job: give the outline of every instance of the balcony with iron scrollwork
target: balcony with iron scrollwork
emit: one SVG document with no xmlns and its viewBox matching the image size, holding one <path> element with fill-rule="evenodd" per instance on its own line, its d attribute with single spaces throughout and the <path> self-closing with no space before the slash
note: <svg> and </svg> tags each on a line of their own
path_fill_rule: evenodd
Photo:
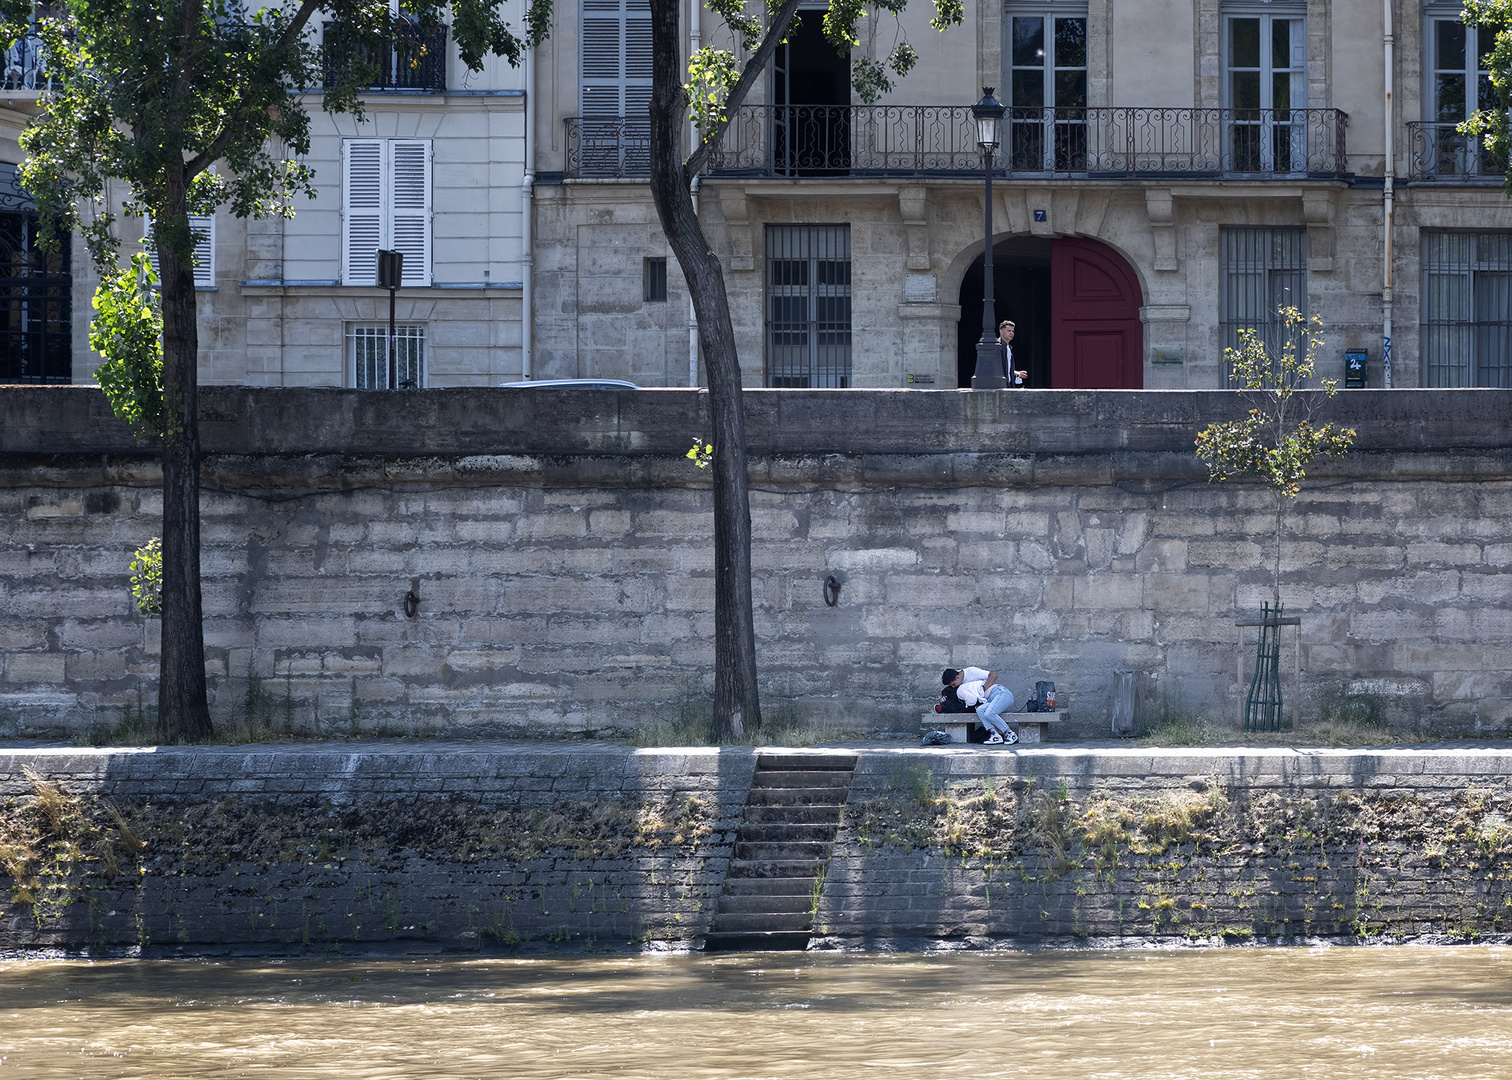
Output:
<svg viewBox="0 0 1512 1080">
<path fill-rule="evenodd" d="M 573 117 L 566 120 L 566 157 L 564 175 L 570 178 L 647 178 L 650 172 L 650 124 L 648 119 L 619 117 Z"/>
<path fill-rule="evenodd" d="M 1338 178 L 1346 175 L 1345 142 L 1346 114 L 1336 109 L 1259 110 L 1123 107 L 1071 109 L 1010 108 L 1004 120 L 1004 146 L 995 158 L 996 174 L 1009 178 L 1076 178 L 1182 180 L 1245 180 Z M 730 177 L 848 177 L 981 176 L 982 161 L 970 106 L 754 106 L 739 107 L 706 169 L 707 175 Z M 567 121 L 567 177 L 646 176 L 649 169 L 649 124 L 645 120 L 572 118 Z"/>
<path fill-rule="evenodd" d="M 1410 183 L 1432 184 L 1441 183 L 1479 185 L 1500 185 L 1505 181 L 1508 161 L 1486 149 L 1478 137 L 1461 135 L 1455 123 L 1409 122 L 1408 127 L 1408 149 L 1410 157 L 1408 179 Z"/>
<path fill-rule="evenodd" d="M 394 23 L 375 55 L 365 56 L 359 51 L 357 55 L 377 67 L 377 77 L 366 89 L 377 91 L 411 91 L 440 92 L 446 90 L 447 28 L 443 26 L 430 33 L 424 33 L 412 24 L 399 20 Z M 324 85 L 328 87 L 336 82 L 338 73 L 328 61 Z M 341 32 L 339 24 L 326 23 L 325 30 L 328 39 Z"/>
<path fill-rule="evenodd" d="M 0 89 L 12 92 L 40 92 L 46 89 L 48 80 L 45 69 L 45 48 L 41 39 L 36 33 L 28 33 L 20 38 L 4 52 L 4 72 L 0 84 Z"/>
</svg>

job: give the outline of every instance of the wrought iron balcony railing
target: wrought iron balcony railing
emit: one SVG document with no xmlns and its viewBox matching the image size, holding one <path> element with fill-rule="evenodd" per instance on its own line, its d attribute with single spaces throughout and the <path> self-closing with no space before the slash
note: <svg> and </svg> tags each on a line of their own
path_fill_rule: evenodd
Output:
<svg viewBox="0 0 1512 1080">
<path fill-rule="evenodd" d="M 566 119 L 566 147 L 565 176 L 576 178 L 628 178 L 649 176 L 649 120 L 640 118 L 608 117 L 575 117 Z"/>
<path fill-rule="evenodd" d="M 1251 110 L 1122 107 L 1077 109 L 1010 109 L 1004 121 L 1004 144 L 995 160 L 998 175 L 1192 179 L 1333 177 L 1344 174 L 1346 113 L 1333 109 Z M 852 176 L 977 175 L 983 166 L 969 106 L 757 106 L 737 108 L 707 171 L 714 175 L 783 176 Z M 568 119 L 567 176 L 645 176 L 649 161 L 648 123 L 642 119 Z"/>
<path fill-rule="evenodd" d="M 447 30 L 443 26 L 429 35 L 401 21 L 393 25 L 383 47 L 367 59 L 378 67 L 378 77 L 369 87 L 375 90 L 411 90 L 444 91 L 446 87 Z M 325 82 L 328 87 L 337 80 L 337 73 L 328 63 Z M 340 24 L 326 23 L 325 30 L 327 37 L 341 33 Z"/>
<path fill-rule="evenodd" d="M 3 78 L 0 82 L 0 89 L 11 91 L 40 91 L 46 89 L 47 81 L 44 62 L 44 48 L 41 37 L 29 32 L 4 52 L 4 69 Z"/>
<path fill-rule="evenodd" d="M 1478 138 L 1461 135 L 1454 123 L 1409 122 L 1408 127 L 1408 148 L 1410 156 L 1408 182 L 1429 183 L 1437 182 L 1501 184 L 1506 176 L 1508 161 L 1488 151 Z"/>
</svg>

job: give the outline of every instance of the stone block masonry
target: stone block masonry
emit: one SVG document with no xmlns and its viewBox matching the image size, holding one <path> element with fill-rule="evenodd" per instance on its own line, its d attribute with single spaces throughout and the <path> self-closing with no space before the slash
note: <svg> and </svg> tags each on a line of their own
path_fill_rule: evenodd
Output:
<svg viewBox="0 0 1512 1080">
<path fill-rule="evenodd" d="M 707 477 L 681 456 L 708 427 L 706 393 L 464 390 L 403 394 L 208 387 L 202 397 L 205 456 L 202 520 L 205 623 L 213 716 L 318 730 L 438 730 L 452 735 L 619 733 L 708 708 L 713 650 L 712 500 Z M 1235 618 L 1252 616 L 1271 591 L 1271 497 L 1250 484 L 1210 485 L 1191 445 L 1201 424 L 1241 412 L 1244 401 L 1226 392 L 957 392 L 748 390 L 758 659 L 767 706 L 800 716 L 841 717 L 863 730 L 910 731 L 935 696 L 941 667 L 990 665 L 1022 700 L 1038 679 L 1051 679 L 1081 725 L 1068 739 L 1107 732 L 1117 668 L 1146 673 L 1148 710 L 1229 718 L 1243 689 L 1235 684 Z M 1282 600 L 1303 621 L 1300 715 L 1376 716 L 1435 733 L 1504 733 L 1512 722 L 1512 440 L 1512 390 L 1344 393 L 1318 415 L 1359 429 L 1358 452 L 1320 465 L 1285 520 Z M 114 720 L 155 695 L 158 626 L 135 613 L 126 588 L 131 551 L 162 530 L 157 464 L 113 419 L 97 389 L 0 388 L 0 734 L 68 733 Z M 836 607 L 823 602 L 829 575 L 843 584 Z"/>
<path fill-rule="evenodd" d="M 1046 749 L 994 754 L 961 750 L 862 755 L 829 868 L 811 947 L 927 947 L 944 940 L 964 945 L 1121 944 L 1166 941 L 1239 944 L 1309 941 L 1512 940 L 1512 754 L 1506 751 L 1057 751 Z"/>
<path fill-rule="evenodd" d="M 471 743 L 465 744 L 306 744 L 236 748 L 0 751 L 0 955 L 50 950 L 158 954 L 500 951 L 556 946 L 573 949 L 699 949 L 716 907 L 755 771 L 756 750 L 636 750 L 605 744 Z M 1512 750 L 994 750 L 967 748 L 862 750 L 815 911 L 813 948 L 904 948 L 1334 941 L 1512 941 Z"/>
<path fill-rule="evenodd" d="M 636 946 L 686 948 L 701 937 L 712 916 L 755 765 L 752 751 L 637 752 L 603 745 L 582 749 L 475 746 L 426 750 L 317 747 L 0 754 L 0 951 L 45 949 L 173 952 L 505 949 L 526 943 L 569 942 L 579 948 Z"/>
</svg>

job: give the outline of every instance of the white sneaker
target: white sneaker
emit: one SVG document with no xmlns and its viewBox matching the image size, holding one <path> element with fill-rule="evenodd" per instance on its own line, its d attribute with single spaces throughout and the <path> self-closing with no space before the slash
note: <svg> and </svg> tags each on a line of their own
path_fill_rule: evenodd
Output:
<svg viewBox="0 0 1512 1080">
<path fill-rule="evenodd" d="M 990 745 L 1003 744 L 1005 741 L 1002 735 L 994 731 L 986 741 L 986 743 Z"/>
<path fill-rule="evenodd" d="M 1005 735 L 1000 741 L 1009 744 L 1017 743 L 1019 740 L 1018 734 L 1010 730 Z"/>
</svg>

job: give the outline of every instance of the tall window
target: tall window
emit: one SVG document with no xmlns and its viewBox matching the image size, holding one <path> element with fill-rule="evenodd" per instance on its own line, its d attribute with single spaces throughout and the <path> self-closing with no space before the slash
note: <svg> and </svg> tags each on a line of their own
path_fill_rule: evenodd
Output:
<svg viewBox="0 0 1512 1080">
<path fill-rule="evenodd" d="M 366 139 L 344 141 L 343 285 L 375 286 L 378 250 L 397 250 L 403 254 L 403 284 L 411 287 L 431 284 L 431 237 L 432 143 L 428 140 Z"/>
<path fill-rule="evenodd" d="M 1010 7 L 1004 25 L 1005 80 L 1009 113 L 1006 154 L 1008 167 L 1020 171 L 1068 171 L 1086 167 L 1087 27 L 1086 4 L 1080 4 L 1080 10 L 1046 10 L 1047 4 L 1028 11 Z"/>
<path fill-rule="evenodd" d="M 350 385 L 359 389 L 389 389 L 389 345 L 388 324 L 349 325 L 347 329 L 347 351 Z M 394 334 L 396 381 L 399 389 L 420 389 L 426 386 L 425 324 L 396 324 Z"/>
<path fill-rule="evenodd" d="M 71 238 L 65 231 L 56 250 L 46 252 L 38 242 L 39 227 L 36 214 L 23 211 L 31 208 L 31 201 L 15 181 L 13 166 L 0 167 L 0 382 L 69 384 L 72 371 L 72 283 L 70 265 Z"/>
<path fill-rule="evenodd" d="M 1512 387 L 1512 232 L 1451 233 L 1426 231 L 1423 236 L 1423 314 L 1421 338 L 1425 385 L 1432 387 Z"/>
<path fill-rule="evenodd" d="M 1489 79 L 1489 62 L 1495 35 L 1494 28 L 1468 27 L 1459 21 L 1457 4 L 1452 17 L 1434 17 L 1427 20 L 1427 53 L 1425 102 L 1431 127 L 1434 171 L 1443 176 L 1500 175 L 1505 171 L 1505 163 L 1496 163 L 1478 140 L 1459 135 L 1454 128 L 1480 109 L 1495 108 L 1498 99 Z"/>
<path fill-rule="evenodd" d="M 1298 172 L 1306 169 L 1306 118 L 1291 111 L 1307 108 L 1305 19 L 1283 12 L 1261 14 L 1231 14 L 1226 17 L 1224 48 L 1226 69 L 1224 89 L 1226 106 L 1230 111 L 1226 168 L 1242 172 Z"/>
<path fill-rule="evenodd" d="M 1239 348 L 1239 330 L 1255 328 L 1274 355 L 1284 346 L 1285 330 L 1277 311 L 1284 306 L 1296 307 L 1307 315 L 1306 278 L 1306 234 L 1304 228 L 1273 228 L 1235 227 L 1220 230 L 1220 257 L 1222 274 L 1221 323 L 1224 348 Z"/>
<path fill-rule="evenodd" d="M 651 24 L 648 0 L 582 0 L 580 46 L 581 79 L 580 100 L 583 175 L 641 175 L 649 170 L 649 112 L 651 88 Z"/>
<path fill-rule="evenodd" d="M 770 225 L 766 227 L 766 349 L 768 384 L 773 387 L 820 388 L 843 388 L 851 386 L 851 274 L 849 225 Z"/>
</svg>

